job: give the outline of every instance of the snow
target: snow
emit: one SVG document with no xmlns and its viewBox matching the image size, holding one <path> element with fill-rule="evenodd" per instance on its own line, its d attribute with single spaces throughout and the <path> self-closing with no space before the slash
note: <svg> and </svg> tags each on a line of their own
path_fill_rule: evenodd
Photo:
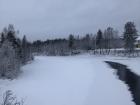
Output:
<svg viewBox="0 0 140 105">
<path fill-rule="evenodd" d="M 117 62 L 122 64 L 127 65 L 128 68 L 132 70 L 131 71 L 137 74 L 138 75 L 140 75 L 140 57 L 135 58 L 131 57 L 132 58 L 124 57 L 120 57 L 106 56 L 108 57 L 104 57 L 104 61 L 112 61 Z"/>
<path fill-rule="evenodd" d="M 137 36 L 139 37 L 135 40 L 139 41 L 140 40 L 140 36 Z"/>
<path fill-rule="evenodd" d="M 110 60 L 121 61 L 119 58 L 119 60 L 115 58 L 111 57 L 97 57 L 89 55 L 78 55 L 80 56 L 62 57 L 51 57 L 39 56 L 35 57 L 35 59 L 32 63 L 27 65 L 22 68 L 23 73 L 16 79 L 11 81 L 7 80 L 0 80 L 0 92 L 3 92 L 7 90 L 12 90 L 19 98 L 23 98 L 25 102 L 24 104 L 27 105 L 82 105 L 133 105 L 135 104 L 131 101 L 132 97 L 129 91 L 128 92 L 128 87 L 114 75 L 114 71 L 103 61 Z M 0 95 L 1 99 L 3 95 Z M 120 58 L 123 59 L 124 61 L 124 58 Z M 125 60 L 128 61 L 130 60 Z"/>
</svg>

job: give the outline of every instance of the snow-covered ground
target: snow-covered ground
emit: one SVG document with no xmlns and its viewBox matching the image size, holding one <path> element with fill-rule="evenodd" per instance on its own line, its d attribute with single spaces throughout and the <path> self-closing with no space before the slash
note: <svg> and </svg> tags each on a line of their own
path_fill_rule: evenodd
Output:
<svg viewBox="0 0 140 105">
<path fill-rule="evenodd" d="M 120 63 L 128 66 L 129 70 L 130 69 L 135 73 L 139 75 L 140 75 L 140 57 L 133 57 L 135 58 L 131 57 L 121 57 L 107 56 L 99 56 L 101 57 L 97 56 L 99 57 L 95 56 L 93 56 L 97 59 L 100 59 L 104 61 L 111 61 Z"/>
<path fill-rule="evenodd" d="M 35 59 L 32 63 L 27 65 L 22 68 L 23 73 L 15 80 L 10 81 L 6 80 L 0 80 L 0 92 L 3 92 L 7 90 L 12 90 L 19 98 L 23 98 L 25 102 L 24 104 L 27 105 L 133 105 L 135 104 L 131 101 L 132 97 L 129 91 L 128 92 L 128 87 L 121 81 L 116 78 L 118 77 L 114 75 L 114 71 L 103 61 L 112 61 L 121 62 L 124 64 L 129 64 L 130 68 L 134 68 L 137 73 L 136 69 L 140 68 L 140 66 L 135 67 L 136 63 L 138 64 L 139 58 L 133 59 L 129 58 L 109 57 L 101 57 L 103 56 L 98 57 L 89 55 L 78 55 L 80 56 L 64 57 L 47 57 L 41 56 L 35 57 Z M 2 94 L 1 93 L 0 98 L 2 98 Z"/>
<path fill-rule="evenodd" d="M 116 58 L 111 61 L 113 61 L 118 62 L 122 64 L 127 65 L 129 69 L 130 69 L 135 73 L 139 75 L 140 75 L 140 58 L 122 58 L 118 59 L 120 58 Z"/>
</svg>

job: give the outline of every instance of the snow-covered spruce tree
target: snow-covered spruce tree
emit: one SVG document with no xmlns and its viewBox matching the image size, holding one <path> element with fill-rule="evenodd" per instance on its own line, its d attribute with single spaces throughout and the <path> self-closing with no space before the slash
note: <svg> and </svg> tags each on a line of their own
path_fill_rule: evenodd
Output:
<svg viewBox="0 0 140 105">
<path fill-rule="evenodd" d="M 33 58 L 31 52 L 31 44 L 28 42 L 27 41 L 25 36 L 22 41 L 18 38 L 15 36 L 18 34 L 15 30 L 13 25 L 9 25 L 8 28 L 4 28 L 4 29 L 1 35 L 0 46 L 0 60 L 1 58 L 0 67 L 0 77 L 9 78 L 13 79 L 14 78 L 18 75 L 20 68 L 21 64 L 24 64 L 30 60 L 34 59 Z"/>
<path fill-rule="evenodd" d="M 5 40 L 2 45 L 0 49 L 0 58 L 2 62 L 0 62 L 0 77 L 3 78 L 13 79 L 14 78 L 18 75 L 20 68 L 20 62 L 18 61 L 16 53 L 13 47 L 11 42 L 9 40 Z"/>
<path fill-rule="evenodd" d="M 136 39 L 138 35 L 137 32 L 136 27 L 134 23 L 135 22 L 127 22 L 125 25 L 124 30 L 123 37 L 125 44 L 124 43 L 124 48 L 125 48 L 127 53 L 133 53 L 134 52 Z"/>
<path fill-rule="evenodd" d="M 12 46 L 15 51 L 16 55 L 16 60 L 17 58 L 20 64 L 21 62 L 21 49 L 22 51 L 21 47 L 21 43 L 20 39 L 19 39 L 16 37 L 17 33 L 15 30 L 13 25 L 9 25 L 7 29 L 7 34 L 5 35 L 6 37 L 6 41 L 7 39 L 10 43 L 11 41 Z"/>
<path fill-rule="evenodd" d="M 1 76 L 6 78 L 10 78 L 12 79 L 16 77 L 19 71 L 21 64 L 21 40 L 16 37 L 17 34 L 15 30 L 14 29 L 13 25 L 9 25 L 8 28 L 4 28 L 3 33 L 2 31 L 2 36 L 0 36 L 4 38 L 1 38 L 1 43 L 0 54 L 0 58 L 2 62 L 0 64 L 1 68 L 0 69 L 0 74 Z"/>
</svg>

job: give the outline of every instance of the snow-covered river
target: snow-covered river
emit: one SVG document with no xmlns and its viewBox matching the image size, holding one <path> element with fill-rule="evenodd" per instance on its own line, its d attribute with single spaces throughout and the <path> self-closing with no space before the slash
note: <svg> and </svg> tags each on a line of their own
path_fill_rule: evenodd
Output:
<svg viewBox="0 0 140 105">
<path fill-rule="evenodd" d="M 114 70 L 113 70 L 105 63 L 104 62 L 106 59 L 111 60 L 117 60 L 114 58 L 96 57 L 88 55 L 79 55 L 81 56 L 63 57 L 49 57 L 39 56 L 35 57 L 35 59 L 32 63 L 27 65 L 22 68 L 23 73 L 16 79 L 11 81 L 7 80 L 0 80 L 0 92 L 4 92 L 7 90 L 12 90 L 19 98 L 23 98 L 25 102 L 24 104 L 27 105 L 82 105 L 135 105 L 132 101 L 132 97 L 129 91 L 128 92 L 128 87 L 114 75 Z M 2 98 L 2 94 L 1 93 L 0 98 Z"/>
</svg>

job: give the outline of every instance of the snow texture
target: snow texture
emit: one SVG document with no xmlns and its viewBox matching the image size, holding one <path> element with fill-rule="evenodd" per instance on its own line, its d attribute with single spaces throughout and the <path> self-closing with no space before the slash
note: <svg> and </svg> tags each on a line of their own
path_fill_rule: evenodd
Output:
<svg viewBox="0 0 140 105">
<path fill-rule="evenodd" d="M 35 57 L 35 61 L 34 61 L 30 64 L 27 65 L 22 68 L 23 73 L 15 80 L 10 81 L 8 80 L 0 80 L 0 92 L 4 92 L 7 90 L 11 90 L 20 98 L 24 98 L 22 99 L 26 102 L 23 104 L 28 105 L 133 105 L 135 104 L 131 101 L 132 97 L 128 89 L 127 85 L 126 85 L 115 76 L 114 71 L 103 61 L 108 60 L 116 60 L 115 58 L 111 57 L 97 57 L 89 55 L 78 55 L 80 56 L 64 57 L 49 57 L 39 56 Z M 0 99 L 2 98 L 2 94 L 0 94 Z M 129 62 L 131 60 L 124 60 Z"/>
</svg>

